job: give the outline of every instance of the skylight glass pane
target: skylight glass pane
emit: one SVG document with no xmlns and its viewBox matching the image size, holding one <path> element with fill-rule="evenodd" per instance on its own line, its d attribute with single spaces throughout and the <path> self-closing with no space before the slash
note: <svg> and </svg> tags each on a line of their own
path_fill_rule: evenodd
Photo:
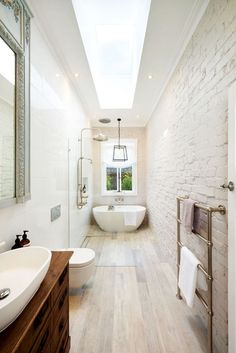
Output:
<svg viewBox="0 0 236 353">
<path fill-rule="evenodd" d="M 105 25 L 97 26 L 97 32 L 99 55 L 98 59 L 100 66 L 100 71 L 102 75 L 132 75 L 132 57 L 133 27 L 124 25 L 123 26 L 111 25 Z"/>
<path fill-rule="evenodd" d="M 72 0 L 73 5 L 88 61 L 96 90 L 101 109 L 130 109 L 132 108 L 144 41 L 151 0 Z"/>
</svg>

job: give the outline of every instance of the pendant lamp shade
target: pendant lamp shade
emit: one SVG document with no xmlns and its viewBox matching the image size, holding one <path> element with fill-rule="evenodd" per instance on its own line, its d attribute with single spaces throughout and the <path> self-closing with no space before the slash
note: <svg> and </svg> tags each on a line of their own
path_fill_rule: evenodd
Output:
<svg viewBox="0 0 236 353">
<path fill-rule="evenodd" d="M 126 161 L 128 160 L 127 149 L 125 145 L 114 145 L 113 150 L 113 161 L 117 161 L 118 162 L 122 161 Z"/>
<path fill-rule="evenodd" d="M 127 147 L 125 145 L 121 145 L 120 142 L 120 125 L 121 119 L 119 118 L 117 119 L 118 123 L 118 144 L 113 146 L 113 162 L 119 162 L 123 161 L 124 162 L 128 160 Z"/>
</svg>

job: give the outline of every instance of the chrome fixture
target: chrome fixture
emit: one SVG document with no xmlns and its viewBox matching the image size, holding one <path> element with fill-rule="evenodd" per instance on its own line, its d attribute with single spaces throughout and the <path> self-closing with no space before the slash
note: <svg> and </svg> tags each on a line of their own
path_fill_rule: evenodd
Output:
<svg viewBox="0 0 236 353">
<path fill-rule="evenodd" d="M 10 288 L 4 288 L 0 290 L 0 300 L 2 300 L 9 296 L 10 292 Z"/>
<path fill-rule="evenodd" d="M 83 185 L 83 161 L 86 160 L 90 162 L 92 165 L 92 160 L 91 158 L 87 158 L 83 156 L 83 133 L 86 131 L 97 131 L 98 133 L 91 138 L 96 141 L 101 142 L 109 140 L 107 136 L 103 134 L 99 128 L 85 128 L 81 130 L 80 139 L 78 140 L 80 143 L 80 158 L 78 159 L 77 172 L 77 207 L 80 209 L 87 204 L 88 195 L 87 194 L 86 185 Z"/>
<path fill-rule="evenodd" d="M 90 162 L 91 165 L 92 163 L 92 159 L 90 158 L 81 157 L 79 158 L 82 162 L 82 160 L 86 160 Z"/>
<path fill-rule="evenodd" d="M 100 131 L 100 133 L 94 136 L 93 139 L 94 140 L 100 142 L 107 141 L 108 139 L 108 137 L 102 133 Z"/>
<path fill-rule="evenodd" d="M 107 118 L 103 118 L 99 119 L 99 121 L 100 123 L 107 124 L 111 122 L 111 119 Z"/>
<path fill-rule="evenodd" d="M 228 189 L 230 191 L 234 191 L 235 187 L 233 182 L 231 181 L 230 180 L 228 184 L 226 183 L 222 184 L 224 185 L 219 186 L 224 189 Z"/>
<path fill-rule="evenodd" d="M 121 118 L 119 118 L 117 119 L 118 123 L 118 144 L 113 146 L 113 161 L 116 162 L 116 161 L 119 162 L 123 161 L 124 162 L 128 160 L 127 149 L 128 148 L 124 145 L 121 145 L 120 142 L 120 126 Z"/>
<path fill-rule="evenodd" d="M 120 203 L 124 201 L 124 198 L 122 197 L 116 197 L 115 200 L 115 202 Z"/>
<path fill-rule="evenodd" d="M 108 205 L 108 211 L 112 211 L 116 208 L 115 207 L 114 205 Z"/>
</svg>

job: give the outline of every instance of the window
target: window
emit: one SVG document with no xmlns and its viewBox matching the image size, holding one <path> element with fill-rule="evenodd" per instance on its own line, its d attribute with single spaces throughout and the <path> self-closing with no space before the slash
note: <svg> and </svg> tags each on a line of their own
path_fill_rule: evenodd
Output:
<svg viewBox="0 0 236 353">
<path fill-rule="evenodd" d="M 133 174 L 133 170 L 132 166 L 123 168 L 115 168 L 107 166 L 106 169 L 106 191 L 132 191 L 133 189 L 133 184 L 132 180 Z"/>
<path fill-rule="evenodd" d="M 128 161 L 122 162 L 113 162 L 112 158 L 113 152 L 113 146 L 118 142 L 115 140 L 110 140 L 102 144 L 101 154 L 102 170 L 102 194 L 115 194 L 120 193 L 132 195 L 136 195 L 137 191 L 137 160 L 136 156 L 137 152 L 137 143 L 135 139 L 130 140 L 126 140 L 122 139 L 120 144 L 125 144 L 127 147 L 128 157 Z"/>
<path fill-rule="evenodd" d="M 118 182 L 118 178 L 117 168 L 110 167 L 106 167 L 106 190 L 109 191 L 116 191 L 117 189 Z"/>
</svg>

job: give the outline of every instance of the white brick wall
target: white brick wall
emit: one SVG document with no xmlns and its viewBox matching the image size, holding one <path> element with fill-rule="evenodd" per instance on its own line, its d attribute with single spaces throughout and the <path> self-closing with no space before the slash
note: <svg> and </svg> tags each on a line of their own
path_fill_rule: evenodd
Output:
<svg viewBox="0 0 236 353">
<path fill-rule="evenodd" d="M 211 0 L 206 12 L 188 45 L 147 127 L 147 202 L 150 224 L 159 240 L 160 247 L 165 258 L 175 267 L 176 247 L 176 196 L 189 194 L 193 199 L 212 205 L 227 204 L 227 192 L 219 188 L 227 176 L 227 121 L 228 87 L 236 78 L 236 0 Z M 213 221 L 213 240 L 214 244 L 213 255 L 214 280 L 213 284 L 214 290 L 214 341 L 220 353 L 227 353 L 227 216 L 215 215 Z M 205 263 L 206 257 L 201 244 L 197 241 L 188 244 Z M 200 311 L 203 321 L 205 314 L 200 305 L 196 302 L 196 312 Z"/>
</svg>

